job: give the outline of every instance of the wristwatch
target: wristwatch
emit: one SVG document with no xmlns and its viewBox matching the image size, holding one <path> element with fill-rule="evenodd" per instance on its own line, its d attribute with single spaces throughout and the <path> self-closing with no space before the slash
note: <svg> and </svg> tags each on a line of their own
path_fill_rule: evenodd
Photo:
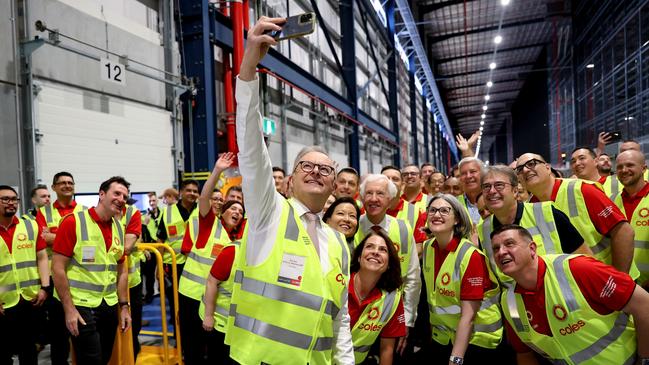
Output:
<svg viewBox="0 0 649 365">
<path fill-rule="evenodd" d="M 454 364 L 461 365 L 463 364 L 463 357 L 460 357 L 451 355 L 449 359 L 450 362 Z"/>
<path fill-rule="evenodd" d="M 118 304 L 120 308 L 125 306 L 130 307 L 130 303 L 127 301 L 123 301 L 118 302 Z"/>
</svg>

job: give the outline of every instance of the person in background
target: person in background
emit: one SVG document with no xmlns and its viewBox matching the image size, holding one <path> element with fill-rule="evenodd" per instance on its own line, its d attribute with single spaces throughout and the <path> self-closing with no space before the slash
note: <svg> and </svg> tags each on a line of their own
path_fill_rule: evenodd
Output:
<svg viewBox="0 0 649 365">
<path fill-rule="evenodd" d="M 272 168 L 273 174 L 273 178 L 276 190 L 281 194 L 284 193 L 282 189 L 286 175 L 285 170 L 280 167 L 275 166 Z"/>
<path fill-rule="evenodd" d="M 226 192 L 225 198 L 225 202 L 232 200 L 242 203 L 244 202 L 244 197 L 242 187 L 238 185 L 236 185 L 228 188 Z"/>
<path fill-rule="evenodd" d="M 222 193 L 219 189 L 215 188 L 212 193 L 210 200 L 211 207 L 214 213 L 217 217 L 220 216 L 224 202 L 223 194 Z"/>
<path fill-rule="evenodd" d="M 462 185 L 461 187 L 460 180 L 457 178 L 459 177 L 451 176 L 445 180 L 443 185 L 442 192 L 448 194 L 450 194 L 454 196 L 459 196 L 463 194 Z"/>
<path fill-rule="evenodd" d="M 480 160 L 474 157 L 464 157 L 459 163 L 460 177 L 459 179 L 463 194 L 457 196 L 457 197 L 461 204 L 465 207 L 474 226 L 478 224 L 480 217 L 476 204 L 478 194 L 481 192 L 481 187 L 480 176 L 485 167 L 484 163 Z"/>
<path fill-rule="evenodd" d="M 495 364 L 502 362 L 501 353 L 496 350 L 501 341 L 503 332 L 500 311 L 498 307 L 499 289 L 497 278 L 488 270 L 486 257 L 470 240 L 472 224 L 465 209 L 454 196 L 447 194 L 436 194 L 429 203 L 427 224 L 433 238 L 425 242 L 423 258 L 423 268 L 428 297 L 430 322 L 432 329 L 433 346 L 430 353 L 435 356 L 430 361 L 434 364 L 472 364 L 476 363 Z"/>
<path fill-rule="evenodd" d="M 402 283 L 399 258 L 395 246 L 385 232 L 379 231 L 372 231 L 361 241 L 354 251 L 351 263 L 351 278 L 349 288 L 349 300 L 350 322 L 356 364 L 363 363 L 376 340 L 380 337 L 379 348 L 379 365 L 392 365 L 397 339 L 402 338 L 407 334 L 404 316 L 404 311 L 400 288 Z"/>
<path fill-rule="evenodd" d="M 601 153 L 597 158 L 597 169 L 599 174 L 603 177 L 607 177 L 612 174 L 612 166 L 611 159 L 609 155 L 605 153 Z"/>
<path fill-rule="evenodd" d="M 428 194 L 433 194 L 433 195 L 442 191 L 445 179 L 445 175 L 440 172 L 434 172 L 427 178 L 426 183 Z"/>
<path fill-rule="evenodd" d="M 292 197 L 293 196 L 292 179 L 292 175 L 288 174 L 285 178 L 283 182 L 282 191 L 284 193 L 280 193 L 284 198 L 288 199 Z"/>
<path fill-rule="evenodd" d="M 354 237 L 358 229 L 358 221 L 361 215 L 360 209 L 353 198 L 349 197 L 343 197 L 335 200 L 324 213 L 322 219 L 326 223 L 332 228 L 342 233 L 345 237 L 351 251 L 353 251 L 353 243 Z"/>
<path fill-rule="evenodd" d="M 336 199 L 336 198 L 332 193 L 327 199 L 323 208 L 323 213 L 326 212 L 326 211 L 330 206 Z"/>
<path fill-rule="evenodd" d="M 145 215 L 142 215 L 142 242 L 147 243 L 153 243 L 157 242 L 157 228 L 160 222 L 161 215 L 161 211 L 158 206 L 158 199 L 155 192 L 150 192 L 147 194 L 149 207 Z M 142 264 L 141 270 L 144 281 L 145 294 L 143 299 L 143 303 L 148 304 L 152 303 L 154 294 L 155 275 L 156 265 L 156 259 L 149 253 L 145 251 L 146 260 Z"/>
<path fill-rule="evenodd" d="M 381 174 L 387 177 L 395 185 L 397 194 L 390 200 L 389 207 L 385 214 L 403 220 L 409 223 L 413 231 L 415 242 L 421 243 L 426 239 L 426 235 L 423 229 L 425 226 L 425 216 L 414 204 L 407 201 L 400 193 L 402 189 L 403 183 L 402 175 L 400 170 L 393 166 L 390 165 L 382 167 Z M 361 212 L 364 212 L 364 208 L 361 206 Z"/>
<path fill-rule="evenodd" d="M 46 185 L 42 184 L 38 184 L 31 192 L 31 198 L 32 208 L 26 212 L 31 219 L 35 219 L 37 214 L 41 207 L 45 206 L 50 204 L 51 197 Z"/>
<path fill-rule="evenodd" d="M 431 194 L 430 190 L 428 190 L 426 184 L 429 178 L 436 170 L 434 166 L 430 163 L 426 162 L 420 166 L 421 178 L 421 188 L 423 193 L 427 195 L 427 194 Z"/>
<path fill-rule="evenodd" d="M 571 157 L 570 165 L 573 172 L 578 178 L 603 184 L 606 178 L 607 177 L 599 175 L 597 164 L 597 157 L 594 151 L 587 147 L 578 147 L 573 150 Z"/>
<path fill-rule="evenodd" d="M 160 198 L 166 206 L 172 205 L 177 203 L 180 196 L 179 192 L 176 189 L 172 188 L 168 188 L 163 191 L 163 193 L 160 197 Z"/>
<path fill-rule="evenodd" d="M 335 189 L 333 195 L 337 198 L 348 196 L 353 198 L 359 201 L 359 192 L 360 178 L 358 172 L 354 169 L 350 167 L 345 167 L 340 170 L 337 175 L 335 183 Z"/>
<path fill-rule="evenodd" d="M 12 356 L 17 353 L 19 364 L 38 364 L 36 346 L 37 338 L 44 323 L 39 322 L 43 317 L 39 312 L 45 300 L 52 292 L 50 281 L 46 244 L 41 234 L 41 228 L 30 218 L 20 218 L 16 216 L 20 200 L 14 188 L 6 185 L 0 185 L 0 273 L 0 342 L 0 364 L 13 364 Z"/>
<path fill-rule="evenodd" d="M 527 190 L 522 183 L 519 182 L 517 186 L 516 200 L 519 202 L 523 203 L 524 202 L 528 202 L 530 198 L 530 194 Z"/>
</svg>

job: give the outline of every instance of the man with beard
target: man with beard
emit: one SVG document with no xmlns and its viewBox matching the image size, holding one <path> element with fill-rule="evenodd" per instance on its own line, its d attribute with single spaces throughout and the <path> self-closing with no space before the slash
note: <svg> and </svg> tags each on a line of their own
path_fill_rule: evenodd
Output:
<svg viewBox="0 0 649 365">
<path fill-rule="evenodd" d="M 612 166 L 611 159 L 609 155 L 605 153 L 601 153 L 597 158 L 597 169 L 599 174 L 603 177 L 607 177 L 611 175 L 612 170 Z"/>
</svg>

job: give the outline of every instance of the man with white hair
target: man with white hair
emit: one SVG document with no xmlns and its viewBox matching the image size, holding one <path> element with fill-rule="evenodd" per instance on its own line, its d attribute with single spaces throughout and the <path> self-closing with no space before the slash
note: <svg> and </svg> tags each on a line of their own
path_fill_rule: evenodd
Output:
<svg viewBox="0 0 649 365">
<path fill-rule="evenodd" d="M 404 311 L 406 324 L 408 328 L 414 327 L 417 311 L 416 311 L 421 287 L 420 268 L 418 257 L 418 249 L 414 241 L 412 229 L 406 221 L 392 217 L 386 214 L 390 202 L 397 194 L 397 188 L 384 174 L 369 174 L 361 184 L 360 191 L 366 213 L 359 218 L 358 230 L 354 239 L 357 246 L 371 230 L 382 230 L 387 233 L 397 249 L 401 264 L 401 272 L 404 279 Z M 403 337 L 397 345 L 397 351 L 401 353 L 406 344 Z"/>
<path fill-rule="evenodd" d="M 248 219 L 248 233 L 240 244 L 235 272 L 226 341 L 230 346 L 230 357 L 240 364 L 354 364 L 347 300 L 349 277 L 349 251 L 342 234 L 333 230 L 321 221 L 320 214 L 327 199 L 333 191 L 336 172 L 335 164 L 322 148 L 316 146 L 304 148 L 295 159 L 291 178 L 293 198 L 286 199 L 276 191 L 272 175 L 272 164 L 264 141 L 259 110 L 259 83 L 255 68 L 276 40 L 265 33 L 280 29 L 286 19 L 261 17 L 248 33 L 246 46 L 236 86 L 237 116 L 236 120 L 239 166 L 243 181 L 244 202 Z"/>
<path fill-rule="evenodd" d="M 464 193 L 457 197 L 460 202 L 466 209 L 474 225 L 477 225 L 481 218 L 479 210 L 477 206 L 477 199 L 481 192 L 481 181 L 480 177 L 484 169 L 484 164 L 480 159 L 473 157 L 464 157 L 459 163 L 460 185 Z"/>
</svg>

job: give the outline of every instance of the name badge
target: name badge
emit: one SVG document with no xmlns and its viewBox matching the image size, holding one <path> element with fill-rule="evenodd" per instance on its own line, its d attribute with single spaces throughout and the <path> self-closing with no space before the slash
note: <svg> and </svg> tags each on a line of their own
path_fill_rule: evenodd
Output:
<svg viewBox="0 0 649 365">
<path fill-rule="evenodd" d="M 82 250 L 82 262 L 87 263 L 91 263 L 95 262 L 95 247 L 83 247 Z"/>
<path fill-rule="evenodd" d="M 285 253 L 283 256 L 278 278 L 278 282 L 284 283 L 292 285 L 299 287 L 301 283 L 305 265 L 306 257 L 290 254 Z"/>
</svg>

